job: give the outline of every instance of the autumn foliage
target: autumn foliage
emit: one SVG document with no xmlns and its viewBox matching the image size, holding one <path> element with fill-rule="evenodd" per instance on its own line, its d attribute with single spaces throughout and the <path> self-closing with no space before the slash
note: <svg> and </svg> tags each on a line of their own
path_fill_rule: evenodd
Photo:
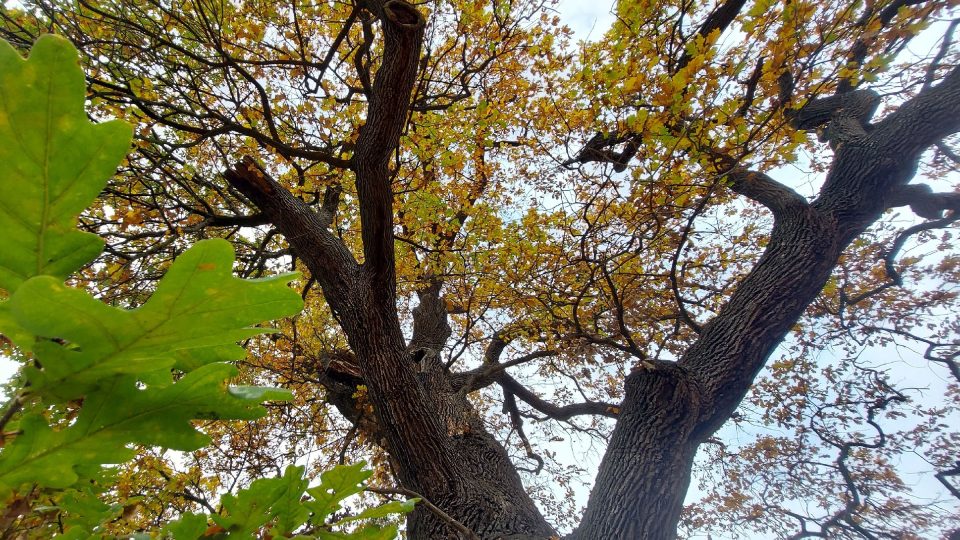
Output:
<svg viewBox="0 0 960 540">
<path fill-rule="evenodd" d="M 284 386 L 296 396 L 258 421 L 210 424 L 214 446 L 177 457 L 144 447 L 108 496 L 138 502 L 117 529 L 143 530 L 218 501 L 224 493 L 305 462 L 309 477 L 338 462 L 370 459 L 378 486 L 396 485 L 425 499 L 406 524 L 411 538 L 455 538 L 466 529 L 481 538 L 651 538 L 725 536 L 865 538 L 938 537 L 959 528 L 960 418 L 958 255 L 951 244 L 960 210 L 957 180 L 960 101 L 955 0 L 615 2 L 611 28 L 587 41 L 573 35 L 559 6 L 541 0 L 281 2 L 37 0 L 0 10 L 0 36 L 25 50 L 43 33 L 58 33 L 77 45 L 87 77 L 89 112 L 94 119 L 121 118 L 135 126 L 134 147 L 113 180 L 81 219 L 81 227 L 106 238 L 105 253 L 76 279 L 106 302 L 129 308 L 144 305 L 174 257 L 202 238 L 227 238 L 237 251 L 237 273 L 246 279 L 294 269 L 304 276 L 292 282 L 307 306 L 274 334 L 249 338 L 239 377 L 244 383 Z"/>
</svg>

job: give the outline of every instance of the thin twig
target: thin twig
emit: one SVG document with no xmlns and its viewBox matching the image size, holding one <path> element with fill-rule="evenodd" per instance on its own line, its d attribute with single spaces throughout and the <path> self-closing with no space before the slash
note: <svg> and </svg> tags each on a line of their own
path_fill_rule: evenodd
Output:
<svg viewBox="0 0 960 540">
<path fill-rule="evenodd" d="M 420 503 L 442 520 L 460 533 L 462 537 L 468 540 L 480 540 L 479 536 L 467 527 L 433 504 L 421 494 L 402 487 L 389 488 L 385 488 L 373 486 L 368 486 L 365 491 L 386 495 L 395 494 L 420 499 Z"/>
</svg>

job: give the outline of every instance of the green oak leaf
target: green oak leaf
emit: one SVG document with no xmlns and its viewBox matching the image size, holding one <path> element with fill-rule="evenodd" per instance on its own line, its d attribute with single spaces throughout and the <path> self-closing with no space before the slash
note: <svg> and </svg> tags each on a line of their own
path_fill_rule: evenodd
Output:
<svg viewBox="0 0 960 540">
<path fill-rule="evenodd" d="M 316 536 L 316 540 L 393 540 L 397 538 L 398 527 L 394 524 L 383 526 L 369 525 L 352 532 L 336 532 L 323 530 L 319 530 Z"/>
<path fill-rule="evenodd" d="M 103 440 L 113 441 L 108 437 L 77 437 L 77 431 L 70 429 L 55 432 L 40 414 L 28 414 L 23 417 L 19 426 L 21 434 L 5 446 L 0 458 L 0 499 L 4 498 L 13 490 L 26 482 L 54 488 L 65 488 L 77 481 L 77 475 L 73 468 L 79 464 L 88 464 L 95 461 L 101 463 L 119 463 L 131 458 L 134 452 L 122 444 L 103 446 Z"/>
<path fill-rule="evenodd" d="M 245 356 L 237 342 L 269 330 L 253 325 L 300 311 L 301 297 L 287 286 L 293 275 L 246 281 L 232 276 L 234 252 L 226 240 L 202 241 L 176 260 L 146 304 L 132 311 L 108 306 L 80 290 L 64 286 L 65 277 L 97 257 L 104 242 L 95 235 L 76 230 L 78 215 L 93 202 L 129 147 L 132 129 L 122 122 L 90 123 L 84 112 L 84 79 L 74 47 L 59 37 L 40 38 L 26 61 L 5 42 L 0 42 L 0 209 L 0 227 L 5 239 L 0 255 L 0 331 L 37 362 L 23 373 L 29 382 L 24 388 L 25 406 L 3 426 L 13 435 L 0 450 L 0 501 L 25 485 L 57 490 L 76 485 L 89 490 L 88 479 L 100 478 L 105 464 L 121 463 L 134 456 L 134 444 L 190 451 L 208 444 L 210 439 L 192 425 L 198 419 L 255 419 L 265 414 L 260 401 L 291 398 L 288 391 L 261 387 L 227 387 L 226 382 L 238 369 L 223 362 Z M 56 509 L 67 516 L 60 524 L 64 538 L 97 538 L 99 525 L 123 509 L 97 501 L 97 493 L 77 496 L 63 493 Z M 309 511 L 281 497 L 286 523 L 303 522 Z M 71 407 L 58 407 L 55 403 L 69 401 Z"/>
<path fill-rule="evenodd" d="M 16 344 L 21 345 L 22 350 L 28 348 L 23 346 L 30 344 L 33 338 L 31 334 L 22 329 L 13 316 L 9 308 L 9 302 L 5 301 L 0 301 L 0 333 Z"/>
<path fill-rule="evenodd" d="M 365 462 L 352 465 L 340 465 L 322 474 L 320 485 L 307 490 L 307 482 L 303 477 L 304 467 L 290 465 L 281 477 L 256 480 L 235 495 L 227 494 L 221 498 L 222 513 L 208 516 L 220 529 L 212 538 L 241 537 L 246 538 L 261 537 L 269 529 L 268 538 L 290 537 L 295 540 L 339 539 L 344 540 L 394 540 L 398 533 L 398 525 L 394 523 L 383 524 L 367 523 L 351 531 L 335 530 L 351 522 L 380 518 L 410 512 L 418 500 L 392 501 L 377 507 L 367 509 L 356 515 L 342 519 L 334 523 L 324 523 L 330 514 L 340 508 L 341 501 L 364 490 L 365 481 L 372 475 L 372 471 L 364 470 Z M 200 540 L 208 535 L 207 517 L 187 514 L 164 528 L 165 538 Z M 294 531 L 306 525 L 309 533 L 292 536 Z M 303 499 L 305 490 L 313 499 Z"/>
<path fill-rule="evenodd" d="M 57 506 L 61 512 L 59 519 L 65 531 L 64 538 L 88 538 L 92 536 L 90 532 L 119 517 L 123 510 L 123 505 L 114 503 L 108 504 L 99 499 L 98 494 L 79 490 L 67 490 L 60 498 Z M 125 501 L 125 504 L 131 504 L 135 501 Z"/>
<path fill-rule="evenodd" d="M 131 126 L 118 120 L 94 125 L 84 113 L 85 83 L 75 48 L 65 39 L 50 35 L 39 38 L 26 61 L 6 42 L 0 41 L 0 164 L 0 229 L 5 237 L 0 256 L 0 288 L 12 292 L 31 276 L 48 275 L 61 280 L 98 256 L 104 243 L 97 235 L 76 230 L 77 217 L 96 198 L 129 149 L 132 133 Z"/>
<path fill-rule="evenodd" d="M 192 540 L 202 538 L 208 527 L 208 520 L 206 515 L 201 515 L 190 513 L 185 513 L 177 520 L 169 523 L 163 527 L 161 538 L 170 538 L 176 540 Z"/>
<path fill-rule="evenodd" d="M 234 253 L 230 243 L 221 239 L 201 241 L 176 259 L 149 300 L 142 306 L 132 310 L 111 307 L 50 277 L 35 277 L 23 284 L 8 301 L 17 324 L 40 338 L 31 348 L 42 368 L 29 367 L 26 373 L 33 392 L 60 402 L 82 397 L 104 380 L 119 374 L 136 374 L 145 384 L 156 385 L 170 378 L 171 367 L 186 371 L 209 362 L 243 358 L 245 351 L 236 342 L 270 330 L 250 326 L 263 321 L 293 314 L 302 309 L 302 298 L 286 284 L 296 276 L 291 274 L 256 280 L 244 280 L 232 276 Z"/>
<path fill-rule="evenodd" d="M 239 491 L 236 495 L 226 494 L 220 499 L 226 515 L 213 515 L 212 519 L 232 535 L 253 535 L 269 522 L 275 521 L 270 533 L 275 536 L 286 535 L 306 522 L 309 517 L 309 510 L 300 503 L 308 484 L 303 477 L 304 467 L 289 466 L 281 477 L 259 479 L 251 483 L 249 487 Z"/>
<path fill-rule="evenodd" d="M 282 488 L 278 494 L 272 507 L 276 517 L 274 526 L 271 530 L 271 534 L 275 537 L 285 536 L 291 533 L 306 522 L 310 515 L 309 510 L 301 504 L 304 493 L 308 486 L 308 482 L 303 476 L 305 468 L 296 466 L 288 466 L 282 478 Z"/>
<path fill-rule="evenodd" d="M 382 518 L 392 514 L 404 514 L 413 510 L 416 504 L 420 499 L 415 498 L 404 501 L 390 501 L 379 506 L 367 508 L 355 516 L 350 516 L 335 523 L 337 525 L 360 520 Z"/>
<path fill-rule="evenodd" d="M 340 508 L 340 502 L 350 496 L 363 491 L 363 483 L 372 475 L 372 471 L 364 469 L 366 462 L 362 461 L 355 464 L 338 466 L 321 474 L 321 484 L 306 491 L 313 499 L 304 503 L 314 514 L 312 520 L 319 523 L 324 522 L 328 516 Z"/>
<path fill-rule="evenodd" d="M 195 419 L 253 419 L 261 417 L 266 411 L 259 404 L 259 399 L 246 399 L 226 391 L 225 381 L 237 373 L 237 369 L 230 364 L 216 363 L 203 366 L 185 375 L 174 384 L 164 387 L 138 388 L 135 379 L 129 376 L 116 376 L 104 381 L 97 390 L 84 400 L 81 412 L 74 423 L 55 432 L 40 414 L 26 414 L 20 424 L 21 433 L 8 444 L 0 455 L 0 499 L 25 483 L 35 483 L 45 487 L 62 488 L 73 485 L 78 479 L 77 468 L 84 465 L 120 463 L 134 456 L 130 444 L 153 445 L 185 451 L 195 450 L 209 443 L 209 437 L 196 430 L 191 421 Z"/>
</svg>

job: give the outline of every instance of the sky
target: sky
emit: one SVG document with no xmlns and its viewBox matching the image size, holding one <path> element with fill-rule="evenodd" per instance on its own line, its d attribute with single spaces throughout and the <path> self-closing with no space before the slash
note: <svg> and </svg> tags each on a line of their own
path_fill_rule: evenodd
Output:
<svg viewBox="0 0 960 540">
<path fill-rule="evenodd" d="M 599 0 L 561 0 L 557 6 L 557 11 L 562 20 L 574 33 L 576 39 L 581 40 L 598 39 L 612 25 L 614 18 L 612 11 L 614 3 L 609 1 Z"/>
</svg>

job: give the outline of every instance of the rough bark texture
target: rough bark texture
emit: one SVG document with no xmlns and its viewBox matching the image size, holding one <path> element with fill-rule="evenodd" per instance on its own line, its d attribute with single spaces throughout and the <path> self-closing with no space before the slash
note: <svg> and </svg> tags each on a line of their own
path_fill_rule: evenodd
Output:
<svg viewBox="0 0 960 540">
<path fill-rule="evenodd" d="M 599 470 L 597 484 L 591 495 L 587 509 L 580 526 L 570 538 L 574 539 L 615 538 L 668 538 L 675 535 L 677 522 L 664 518 L 678 513 L 688 486 L 695 446 L 690 439 L 699 411 L 701 390 L 685 369 L 674 363 L 649 363 L 629 374 L 626 384 L 622 412 Z"/>
<path fill-rule="evenodd" d="M 932 201 L 923 189 L 902 190 L 912 177 L 921 151 L 960 127 L 960 70 L 955 70 L 943 83 L 920 94 L 875 126 L 868 124 L 876 104 L 873 93 L 858 93 L 816 102 L 794 119 L 806 129 L 820 128 L 836 151 L 835 163 L 818 199 L 810 203 L 764 174 L 733 167 L 728 174 L 734 190 L 767 206 L 776 218 L 768 246 L 755 268 L 746 276 L 720 314 L 703 328 L 699 339 L 677 363 L 643 363 L 628 376 L 619 416 L 606 404 L 590 403 L 575 409 L 553 409 L 514 386 L 496 362 L 506 343 L 498 337 L 491 344 L 485 366 L 474 373 L 450 373 L 437 356 L 450 334 L 439 281 L 427 283 L 421 291 L 410 344 L 404 341 L 396 309 L 392 191 L 389 163 L 404 125 L 418 65 L 424 21 L 413 6 L 401 0 L 371 1 L 365 5 L 381 22 L 384 42 L 382 64 L 369 88 L 369 112 L 350 163 L 356 178 L 362 226 L 363 260 L 360 264 L 329 227 L 336 197 L 318 213 L 290 194 L 252 161 L 242 161 L 225 175 L 286 237 L 295 253 L 305 262 L 347 335 L 352 353 L 346 369 L 337 371 L 327 362 L 325 383 L 348 418 L 356 416 L 347 397 L 356 384 L 366 384 L 375 410 L 375 430 L 389 454 L 400 483 L 422 495 L 481 538 L 547 538 L 555 534 L 533 504 L 504 448 L 487 432 L 465 396 L 474 389 L 499 380 L 507 392 L 555 414 L 605 414 L 619 417 L 582 522 L 570 539 L 659 539 L 674 538 L 696 448 L 731 416 L 772 351 L 823 287 L 844 248 L 891 204 L 957 204 L 954 196 Z M 443 518 L 420 508 L 408 518 L 410 539 L 459 538 L 460 534 Z M 726 12 L 720 12 L 714 25 L 728 25 Z"/>
</svg>

